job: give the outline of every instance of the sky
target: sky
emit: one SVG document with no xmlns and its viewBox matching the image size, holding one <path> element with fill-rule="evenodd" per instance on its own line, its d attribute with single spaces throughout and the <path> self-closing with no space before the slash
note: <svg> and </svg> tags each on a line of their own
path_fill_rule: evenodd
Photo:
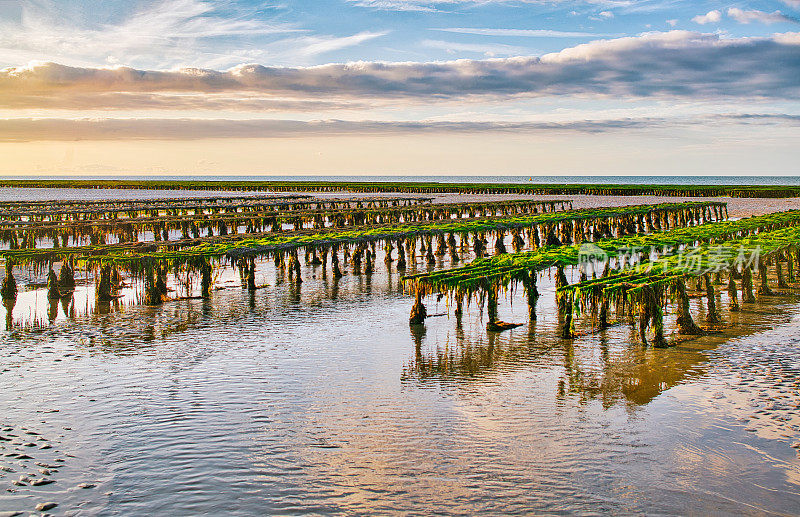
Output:
<svg viewBox="0 0 800 517">
<path fill-rule="evenodd" d="M 275 2 L 223 0 L 0 0 L 0 174 L 5 175 L 359 175 L 800 175 L 800 0 L 722 2 L 701 0 L 318 0 Z"/>
</svg>

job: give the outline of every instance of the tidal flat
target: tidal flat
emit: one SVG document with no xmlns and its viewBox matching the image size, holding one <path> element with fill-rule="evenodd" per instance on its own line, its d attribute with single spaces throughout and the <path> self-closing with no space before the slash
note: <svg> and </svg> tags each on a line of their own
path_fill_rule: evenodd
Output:
<svg viewBox="0 0 800 517">
<path fill-rule="evenodd" d="M 686 339 L 675 335 L 675 313 L 667 310 L 664 323 L 671 347 L 642 346 L 634 321 L 621 318 L 605 330 L 561 339 L 554 274 L 540 275 L 537 320 L 529 321 L 525 292 L 508 290 L 500 296 L 498 319 L 524 324 L 507 332 L 486 332 L 487 314 L 474 301 L 457 321 L 446 297 L 428 296 L 425 325 L 408 325 L 412 298 L 395 267 L 385 267 L 380 248 L 371 273 L 345 265 L 340 279 L 318 264 L 300 261 L 301 283 L 292 282 L 272 260 L 258 259 L 254 290 L 245 289 L 235 269 L 217 270 L 209 296 L 168 301 L 155 306 L 142 305 L 135 279 L 126 278 L 117 300 L 98 304 L 93 277 L 76 268 L 76 287 L 70 298 L 48 300 L 43 272 L 18 273 L 19 294 L 0 337 L 0 511 L 32 513 L 36 508 L 58 515 L 335 514 L 613 513 L 791 515 L 800 507 L 800 284 L 790 278 L 787 288 L 730 312 L 727 292 L 719 291 L 720 333 Z M 727 201 L 731 219 L 799 207 L 796 199 L 711 199 Z M 476 258 L 470 249 L 454 261 L 448 254 L 429 264 L 422 250 L 407 256 L 407 275 L 462 265 Z M 614 198 L 569 196 L 576 208 L 681 201 L 675 198 Z M 689 290 L 692 314 L 702 323 L 708 310 L 700 291 Z M 460 201 L 495 200 L 501 197 L 455 196 Z M 580 281 L 578 270 L 566 271 L 570 284 Z M 588 315 L 577 326 L 591 328 Z M 447 194 L 433 202 L 453 202 Z"/>
</svg>

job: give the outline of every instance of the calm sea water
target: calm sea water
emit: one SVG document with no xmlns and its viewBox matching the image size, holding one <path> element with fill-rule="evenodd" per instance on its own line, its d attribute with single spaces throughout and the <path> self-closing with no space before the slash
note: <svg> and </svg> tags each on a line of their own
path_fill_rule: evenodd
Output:
<svg viewBox="0 0 800 517">
<path fill-rule="evenodd" d="M 302 175 L 243 176 L 231 175 L 155 176 L 143 176 L 131 175 L 124 178 L 131 180 L 145 180 L 149 179 L 166 180 L 246 181 L 251 180 L 296 181 L 349 181 L 364 182 L 387 181 L 424 181 L 447 182 L 532 183 L 545 184 L 551 183 L 562 184 L 650 184 L 663 185 L 667 184 L 706 185 L 800 185 L 800 177 L 794 173 L 781 176 L 703 176 L 699 175 L 651 176 L 583 176 L 575 175 L 553 176 L 436 176 L 334 175 Z M 60 176 L 0 176 L 1 179 L 120 179 L 119 175 L 99 176 Z"/>
<path fill-rule="evenodd" d="M 92 284 L 81 284 L 70 302 L 50 304 L 36 277 L 18 277 L 25 286 L 11 312 L 0 308 L 0 414 L 0 511 L 32 512 L 39 502 L 59 503 L 50 513 L 69 515 L 459 514 L 705 514 L 792 515 L 800 513 L 800 425 L 800 295 L 766 298 L 738 313 L 722 313 L 730 328 L 722 335 L 699 338 L 666 350 L 642 347 L 627 322 L 569 342 L 558 339 L 551 278 L 540 277 L 539 320 L 530 324 L 521 292 L 502 297 L 499 318 L 526 324 L 502 334 L 486 333 L 483 311 L 473 302 L 460 325 L 452 316 L 431 316 L 423 328 L 410 329 L 407 320 L 412 300 L 402 289 L 397 272 L 388 273 L 379 254 L 375 275 L 347 275 L 337 282 L 318 267 L 304 266 L 301 288 L 286 283 L 269 262 L 259 264 L 257 283 L 268 285 L 250 296 L 231 271 L 221 273 L 211 300 L 182 300 L 151 309 L 137 304 L 132 288 L 117 306 L 95 306 Z M 429 314 L 447 313 L 445 300 L 426 299 Z M 12 484 L 21 477 L 55 479 L 49 485 Z M 704 312 L 694 299 L 693 311 L 702 323 Z"/>
</svg>

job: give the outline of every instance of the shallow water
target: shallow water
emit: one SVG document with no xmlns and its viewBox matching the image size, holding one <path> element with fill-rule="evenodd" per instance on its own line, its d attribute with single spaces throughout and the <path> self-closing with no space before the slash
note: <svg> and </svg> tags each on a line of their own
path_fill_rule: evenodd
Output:
<svg viewBox="0 0 800 517">
<path fill-rule="evenodd" d="M 567 342 L 557 338 L 550 279 L 542 276 L 538 321 L 501 334 L 489 334 L 474 302 L 459 326 L 451 315 L 428 318 L 424 329 L 410 329 L 407 322 L 411 301 L 379 260 L 376 274 L 323 279 L 319 268 L 305 267 L 301 289 L 277 280 L 270 266 L 260 267 L 257 282 L 270 284 L 250 297 L 231 276 L 218 279 L 227 289 L 214 292 L 211 300 L 181 300 L 152 309 L 133 304 L 131 291 L 119 307 L 95 307 L 89 286 L 79 287 L 73 306 L 56 306 L 53 315 L 41 289 L 22 293 L 0 344 L 0 436 L 13 435 L 0 452 L 18 451 L 33 459 L 2 456 L 0 462 L 16 472 L 0 472 L 0 494 L 0 510 L 31 511 L 38 502 L 59 502 L 53 513 L 75 515 L 330 513 L 535 513 L 796 514 L 800 508 L 800 460 L 791 445 L 800 442 L 798 375 L 800 371 L 800 297 L 770 297 L 726 319 L 735 325 L 724 334 L 685 342 L 672 349 L 642 348 L 626 323 Z M 21 474 L 36 473 L 35 461 L 57 467 L 52 485 L 11 486 Z M 520 293 L 501 300 L 500 319 L 527 322 L 527 308 Z M 446 313 L 444 301 L 427 300 L 429 314 Z M 97 485 L 91 489 L 76 488 L 82 481 Z"/>
</svg>

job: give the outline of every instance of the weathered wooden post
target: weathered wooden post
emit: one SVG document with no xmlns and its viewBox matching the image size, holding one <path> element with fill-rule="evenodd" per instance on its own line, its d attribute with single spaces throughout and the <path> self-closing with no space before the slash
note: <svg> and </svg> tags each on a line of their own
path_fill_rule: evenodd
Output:
<svg viewBox="0 0 800 517">
<path fill-rule="evenodd" d="M 256 270 L 255 262 L 255 258 L 250 256 L 246 276 L 246 281 L 248 290 L 252 292 L 256 290 L 255 277 L 255 268 Z"/>
<path fill-rule="evenodd" d="M 742 274 L 742 303 L 755 303 L 755 298 L 753 293 L 752 272 L 749 267 L 743 267 Z"/>
<path fill-rule="evenodd" d="M 706 292 L 708 311 L 707 318 L 706 318 L 709 323 L 715 324 L 721 322 L 717 311 L 714 287 L 711 278 L 710 274 L 706 273 L 703 277 L 705 281 Z"/>
<path fill-rule="evenodd" d="M 370 249 L 366 249 L 364 254 L 365 260 L 365 274 L 370 275 L 373 273 L 373 255 Z"/>
<path fill-rule="evenodd" d="M 51 265 L 49 269 L 47 280 L 47 285 L 48 291 L 47 298 L 50 300 L 55 300 L 60 299 L 61 296 L 58 284 L 58 279 Z"/>
<path fill-rule="evenodd" d="M 478 233 L 473 233 L 473 246 L 474 252 L 477 258 L 482 258 L 484 254 L 486 248 L 481 237 Z"/>
<path fill-rule="evenodd" d="M 331 259 L 332 273 L 335 279 L 340 279 L 343 275 L 339 267 L 338 246 L 334 245 L 331 252 Z"/>
<path fill-rule="evenodd" d="M 487 309 L 488 323 L 495 323 L 498 319 L 497 289 L 497 286 L 493 285 L 490 285 L 485 289 L 487 297 Z"/>
<path fill-rule="evenodd" d="M 71 292 L 75 290 L 74 270 L 72 257 L 71 256 L 67 259 L 62 261 L 62 266 L 59 275 L 59 287 L 62 292 Z"/>
<path fill-rule="evenodd" d="M 418 287 L 415 292 L 415 301 L 412 307 L 409 319 L 409 323 L 412 325 L 416 325 L 423 324 L 425 319 L 427 316 L 427 311 L 425 306 L 422 302 L 422 290 Z"/>
<path fill-rule="evenodd" d="M 679 333 L 686 335 L 702 335 L 706 332 L 696 325 L 690 313 L 689 300 L 686 290 L 685 282 L 683 278 L 678 278 L 673 285 L 673 290 L 677 298 L 677 321 L 679 328 Z"/>
<path fill-rule="evenodd" d="M 564 312 L 567 295 L 561 289 L 569 285 L 562 265 L 558 265 L 556 271 L 555 288 L 556 286 L 556 300 L 558 308 L 560 312 Z"/>
<path fill-rule="evenodd" d="M 508 253 L 504 243 L 504 231 L 498 230 L 496 237 L 494 254 L 497 255 Z"/>
<path fill-rule="evenodd" d="M 536 283 L 536 277 L 537 273 L 534 269 L 525 273 L 523 277 L 523 287 L 525 288 L 528 308 L 529 317 L 530 321 L 536 321 L 537 318 L 536 313 L 536 306 L 538 301 L 539 295 Z"/>
<path fill-rule="evenodd" d="M 732 274 L 729 274 L 729 279 L 727 288 L 730 301 L 730 312 L 738 312 L 740 309 L 738 299 L 738 293 L 737 286 L 734 279 Z"/>
<path fill-rule="evenodd" d="M 447 245 L 446 245 L 444 233 L 438 233 L 437 236 L 437 240 L 436 255 L 441 257 L 445 255 L 447 251 Z"/>
<path fill-rule="evenodd" d="M 760 284 L 757 291 L 758 295 L 774 295 L 774 293 L 769 286 L 768 281 L 768 275 L 767 266 L 765 261 L 760 261 L 758 265 L 759 273 L 759 280 Z"/>
<path fill-rule="evenodd" d="M 783 289 L 788 289 L 789 287 L 784 278 L 781 263 L 782 256 L 776 255 L 775 259 L 776 268 L 777 282 L 778 288 Z"/>
<path fill-rule="evenodd" d="M 10 258 L 6 258 L 5 267 L 5 276 L 0 287 L 0 295 L 4 301 L 15 301 L 17 297 L 18 288 L 13 272 L 13 262 Z"/>
<path fill-rule="evenodd" d="M 384 248 L 385 255 L 384 260 L 387 270 L 391 270 L 391 263 L 393 262 L 392 251 L 393 253 L 393 248 L 391 240 L 387 239 Z"/>
<path fill-rule="evenodd" d="M 397 248 L 398 252 L 398 259 L 397 257 L 396 267 L 398 271 L 404 271 L 407 265 L 406 262 L 405 249 L 402 242 L 398 242 Z"/>
<path fill-rule="evenodd" d="M 161 293 L 157 287 L 154 266 L 150 261 L 145 266 L 145 289 L 144 304 L 153 306 L 161 304 L 163 300 Z M 99 286 L 103 287 L 98 293 L 98 300 L 103 301 L 107 301 L 111 299 L 110 286 L 107 291 L 106 285 L 111 286 L 110 272 L 110 268 L 106 271 L 106 267 L 101 267 L 101 277 Z M 108 299 L 105 299 L 106 293 L 108 293 Z M 100 293 L 102 293 L 102 299 Z"/>
<path fill-rule="evenodd" d="M 292 281 L 292 275 L 294 278 L 294 282 L 298 284 L 302 283 L 301 273 L 300 262 L 297 255 L 297 250 L 295 249 L 290 253 L 289 262 L 289 271 L 290 281 Z"/>
<path fill-rule="evenodd" d="M 520 234 L 519 230 L 514 229 L 513 233 L 512 242 L 512 248 L 516 254 L 524 247 L 524 241 Z"/>
<path fill-rule="evenodd" d="M 436 261 L 435 257 L 433 253 L 433 245 L 431 236 L 427 236 L 425 240 L 427 241 L 426 252 L 426 261 L 428 265 L 435 265 Z"/>
<path fill-rule="evenodd" d="M 167 279 L 167 270 L 166 266 L 160 266 L 156 265 L 156 288 L 163 300 L 168 296 Z"/>
<path fill-rule="evenodd" d="M 562 297 L 563 303 L 559 311 L 563 319 L 561 327 L 561 339 L 572 339 L 575 337 L 575 333 L 573 317 L 573 302 L 571 296 L 566 295 Z"/>
<path fill-rule="evenodd" d="M 459 262 L 459 258 L 457 249 L 457 245 L 455 237 L 453 233 L 448 234 L 447 244 L 449 249 L 451 261 L 453 263 Z"/>
<path fill-rule="evenodd" d="M 204 256 L 203 256 L 200 268 L 201 278 L 201 296 L 204 298 L 209 298 L 212 285 L 212 267 L 208 261 Z"/>
</svg>

